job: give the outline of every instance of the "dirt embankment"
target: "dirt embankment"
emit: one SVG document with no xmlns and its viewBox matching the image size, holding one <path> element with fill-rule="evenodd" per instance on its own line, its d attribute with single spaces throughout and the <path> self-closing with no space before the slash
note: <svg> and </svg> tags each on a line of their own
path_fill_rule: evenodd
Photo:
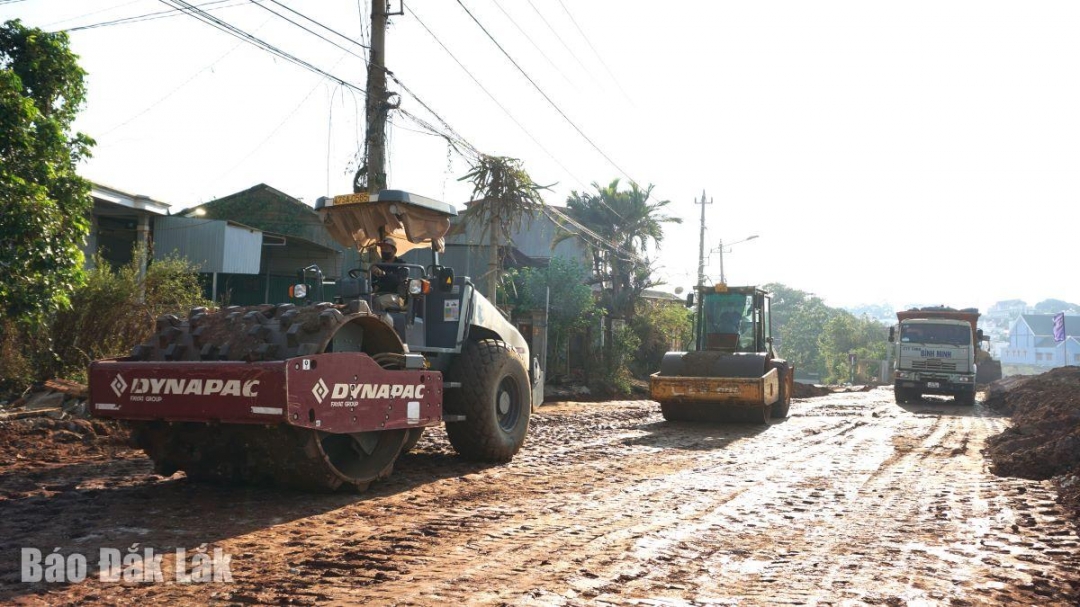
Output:
<svg viewBox="0 0 1080 607">
<path fill-rule="evenodd" d="M 993 462 L 993 471 L 998 474 L 1037 480 L 1053 479 L 1058 488 L 1061 502 L 1080 518 L 1080 367 L 1072 366 L 1054 369 L 1038 376 L 1012 376 L 989 385 L 985 405 L 1012 416 L 1013 425 L 1002 433 L 988 439 L 986 452 Z"/>
</svg>

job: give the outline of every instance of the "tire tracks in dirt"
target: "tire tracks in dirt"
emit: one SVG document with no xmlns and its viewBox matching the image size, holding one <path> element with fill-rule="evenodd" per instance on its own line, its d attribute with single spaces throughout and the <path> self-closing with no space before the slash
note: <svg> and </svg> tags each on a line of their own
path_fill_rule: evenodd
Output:
<svg viewBox="0 0 1080 607">
<path fill-rule="evenodd" d="M 980 452 L 986 437 L 1007 427 L 1007 421 L 982 410 L 933 400 L 899 407 L 885 389 L 795 401 L 790 419 L 770 426 L 676 424 L 663 422 L 656 404 L 645 400 L 548 406 L 533 418 L 529 440 L 513 462 L 499 467 L 470 464 L 452 456 L 441 429 L 428 432 L 413 454 L 403 457 L 392 477 L 361 496 L 318 496 L 205 488 L 172 478 L 131 492 L 140 504 L 112 499 L 104 510 L 76 501 L 67 518 L 91 511 L 102 518 L 87 526 L 90 533 L 144 510 L 183 527 L 174 533 L 161 525 L 151 528 L 144 541 L 183 544 L 210 532 L 233 557 L 234 584 L 226 586 L 111 586 L 93 583 L 49 589 L 42 595 L 22 595 L 30 602 L 169 602 L 413 605 L 474 604 L 553 605 L 632 604 L 827 604 L 1076 605 L 1078 551 L 1075 530 L 1056 507 L 1049 484 L 991 476 Z M 240 512 L 198 524 L 176 499 L 231 506 Z M 33 511 L 22 508 L 19 520 L 32 523 Z"/>
</svg>

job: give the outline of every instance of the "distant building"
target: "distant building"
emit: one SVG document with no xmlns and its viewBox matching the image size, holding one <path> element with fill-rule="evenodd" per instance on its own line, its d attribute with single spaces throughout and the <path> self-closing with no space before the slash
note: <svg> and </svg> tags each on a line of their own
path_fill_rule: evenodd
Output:
<svg viewBox="0 0 1080 607">
<path fill-rule="evenodd" d="M 93 205 L 90 217 L 90 228 L 83 248 L 87 267 L 92 267 L 97 255 L 113 266 L 120 266 L 131 262 L 138 245 L 149 248 L 155 220 L 168 214 L 170 205 L 143 195 L 132 194 L 101 184 L 91 183 L 91 194 Z"/>
<path fill-rule="evenodd" d="M 504 267 L 546 267 L 554 257 L 575 261 L 590 269 L 591 261 L 581 240 L 575 237 L 554 243 L 561 229 L 549 214 L 541 212 L 530 218 L 524 218 L 517 230 L 510 234 L 510 243 L 499 245 Z M 441 261 L 444 265 L 454 267 L 456 274 L 469 276 L 476 282 L 480 282 L 482 276 L 487 273 L 491 248 L 490 230 L 483 226 L 468 222 L 470 202 L 466 210 L 451 220 L 452 226 L 446 240 L 446 248 Z"/>
<path fill-rule="evenodd" d="M 1010 330 L 1008 345 L 1001 352 L 1001 363 L 1011 365 L 1025 365 L 1048 368 L 1070 365 L 1080 365 L 1080 343 L 1076 340 L 1080 333 L 1080 316 L 1065 316 L 1066 341 L 1056 342 L 1053 336 L 1053 314 L 1022 314 L 1014 322 Z"/>
<path fill-rule="evenodd" d="M 155 257 L 174 254 L 190 260 L 206 278 L 208 298 L 237 305 L 288 301 L 288 287 L 298 281 L 298 270 L 316 264 L 326 279 L 337 279 L 350 268 L 355 266 L 356 252 L 333 241 L 315 210 L 304 202 L 265 184 L 259 184 L 245 190 L 184 210 L 182 215 L 161 219 L 155 238 Z M 332 285 L 322 299 L 329 300 L 334 294 Z"/>
</svg>

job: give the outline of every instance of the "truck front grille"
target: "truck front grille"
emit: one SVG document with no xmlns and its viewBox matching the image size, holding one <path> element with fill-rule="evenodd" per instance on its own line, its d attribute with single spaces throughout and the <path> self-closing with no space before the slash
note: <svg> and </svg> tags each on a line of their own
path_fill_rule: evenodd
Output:
<svg viewBox="0 0 1080 607">
<path fill-rule="evenodd" d="M 925 360 L 916 360 L 912 362 L 912 367 L 914 370 L 933 371 L 955 371 L 957 367 L 956 362 L 946 362 L 939 359 L 927 359 Z"/>
</svg>

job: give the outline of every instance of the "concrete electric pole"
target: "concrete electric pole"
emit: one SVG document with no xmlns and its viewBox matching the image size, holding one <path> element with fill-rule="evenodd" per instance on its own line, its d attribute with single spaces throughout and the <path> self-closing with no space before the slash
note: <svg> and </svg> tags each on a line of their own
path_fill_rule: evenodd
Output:
<svg viewBox="0 0 1080 607">
<path fill-rule="evenodd" d="M 700 202 L 695 199 L 695 204 L 701 204 L 700 236 L 699 243 L 699 255 L 698 276 L 697 285 L 704 285 L 704 277 L 705 252 L 704 246 L 705 238 L 705 204 L 712 204 L 712 200 L 706 200 L 705 190 L 703 190 Z"/>
<path fill-rule="evenodd" d="M 368 66 L 366 96 L 366 139 L 365 143 L 366 185 L 367 192 L 374 194 L 386 188 L 386 160 L 385 137 L 387 113 L 396 106 L 389 103 L 390 95 L 387 91 L 387 81 L 385 65 L 385 39 L 388 17 L 389 0 L 374 0 L 372 4 L 371 25 L 371 43 Z M 353 189 L 359 189 L 358 185 Z"/>
</svg>

